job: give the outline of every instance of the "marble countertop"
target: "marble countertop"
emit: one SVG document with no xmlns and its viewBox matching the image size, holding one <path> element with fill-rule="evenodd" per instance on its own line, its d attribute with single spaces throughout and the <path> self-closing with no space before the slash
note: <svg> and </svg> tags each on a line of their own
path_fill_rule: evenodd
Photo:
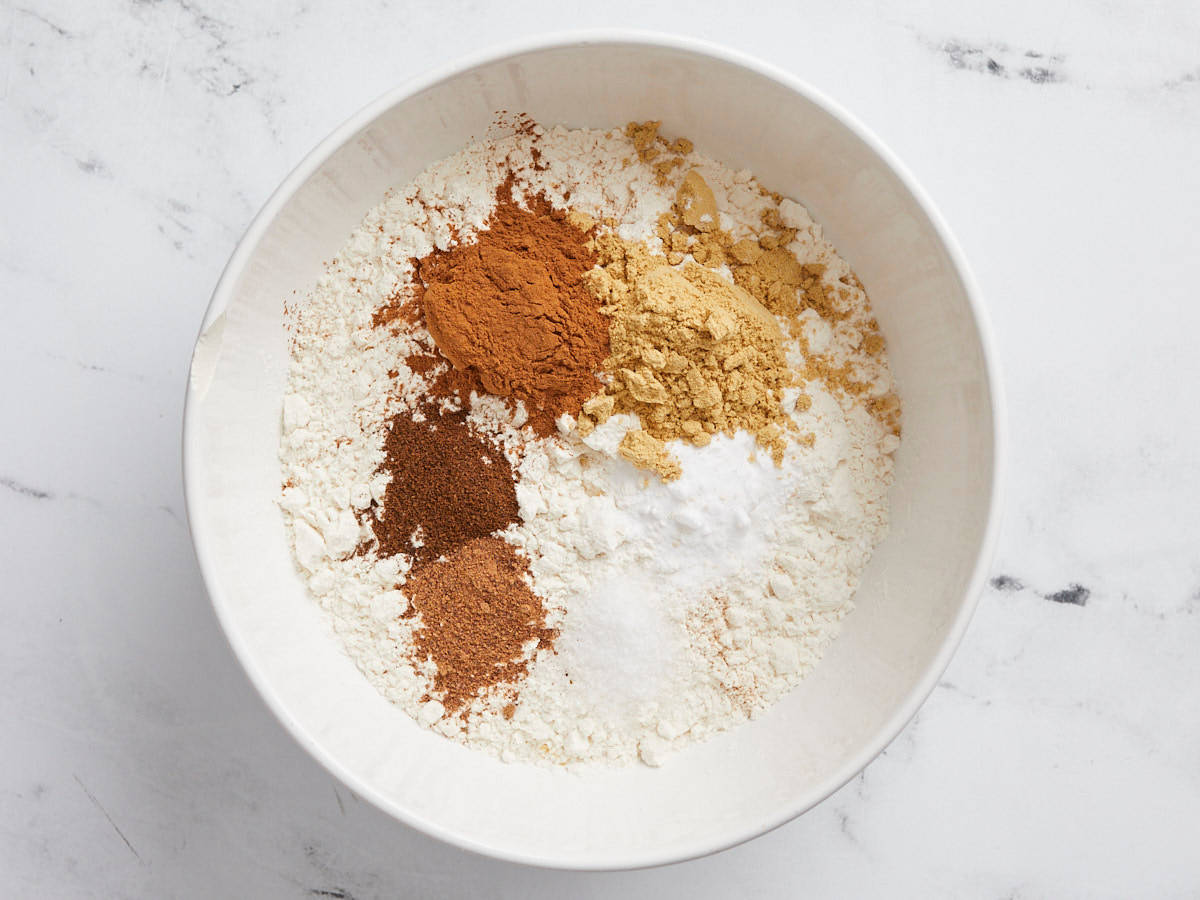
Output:
<svg viewBox="0 0 1200 900">
<path fill-rule="evenodd" d="M 1194 843 L 1200 796 L 1200 404 L 1190 394 L 1200 382 L 1200 12 L 1191 0 L 1097 3 L 929 0 L 908 11 L 874 0 L 792 4 L 789 12 L 719 3 L 478 3 L 239 3 L 227 0 L 12 0 L 0 6 L 0 203 L 0 294 L 8 323 L 0 343 L 0 564 L 6 645 L 0 657 L 0 872 L 10 897 L 365 897 L 965 896 L 990 898 L 1196 896 L 1200 874 Z M 271 719 L 224 643 L 208 605 L 183 520 L 178 440 L 187 360 L 210 290 L 244 227 L 287 171 L 341 119 L 386 89 L 436 63 L 535 31 L 619 23 L 713 38 L 792 70 L 849 106 L 906 160 L 956 230 L 990 304 L 1006 381 L 1012 433 L 1005 524 L 990 584 L 964 645 L 919 716 L 864 774 L 808 815 L 742 847 L 699 861 L 646 872 L 579 875 L 521 868 L 468 855 L 396 824 L 340 787 Z"/>
</svg>

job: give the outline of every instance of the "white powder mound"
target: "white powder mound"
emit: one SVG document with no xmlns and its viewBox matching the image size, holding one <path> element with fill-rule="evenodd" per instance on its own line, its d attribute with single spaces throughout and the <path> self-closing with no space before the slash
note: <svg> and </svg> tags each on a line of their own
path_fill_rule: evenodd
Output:
<svg viewBox="0 0 1200 900">
<path fill-rule="evenodd" d="M 892 459 L 879 448 L 879 425 L 863 410 L 847 416 L 828 393 L 813 391 L 814 411 L 805 421 L 819 428 L 813 448 L 792 445 L 782 467 L 777 467 L 747 433 L 716 437 L 705 449 L 672 442 L 684 474 L 676 481 L 664 484 L 607 452 L 632 417 L 616 416 L 583 440 L 564 441 L 547 453 L 529 452 L 521 466 L 520 496 L 523 523 L 507 536 L 529 554 L 536 590 L 567 611 L 555 655 L 544 654 L 520 688 L 521 701 L 511 721 L 499 720 L 499 702 L 466 737 L 512 759 L 627 761 L 637 755 L 654 765 L 669 751 L 758 713 L 799 681 L 819 658 L 850 606 L 859 575 L 886 528 L 886 494 Z"/>
<path fill-rule="evenodd" d="M 375 687 L 419 722 L 506 759 L 566 764 L 592 761 L 661 763 L 667 754 L 757 714 L 798 682 L 816 662 L 849 610 L 860 574 L 887 525 L 886 497 L 897 440 L 854 400 L 808 385 L 812 406 L 793 415 L 813 446 L 793 444 L 779 467 L 745 433 L 716 437 L 707 448 L 670 444 L 684 474 L 669 484 L 629 465 L 615 449 L 636 418 L 617 415 L 582 439 L 564 416 L 561 438 L 535 439 L 497 397 L 473 397 L 470 420 L 499 439 L 517 470 L 521 521 L 503 535 L 529 556 L 533 584 L 560 633 L 553 652 L 540 652 L 518 689 L 516 711 L 503 716 L 509 697 L 484 697 L 470 706 L 467 717 L 447 716 L 438 700 L 424 701 L 434 668 L 411 662 L 412 619 L 402 619 L 407 559 L 353 554 L 370 529 L 354 513 L 382 501 L 388 476 L 379 474 L 387 419 L 416 402 L 428 383 L 401 362 L 417 350 L 417 334 L 397 335 L 371 325 L 374 311 L 412 281 L 412 259 L 473 236 L 494 208 L 496 188 L 511 171 L 519 189 L 543 193 L 553 205 L 616 221 L 620 236 L 662 247 L 654 233 L 658 218 L 674 201 L 674 187 L 661 185 L 621 132 L 555 129 L 486 139 L 438 163 L 369 212 L 311 294 L 286 312 L 293 341 L 280 450 L 284 489 L 281 501 L 299 567 L 347 652 Z M 749 175 L 691 153 L 680 172 L 696 168 L 714 191 L 724 228 L 738 238 L 753 236 L 772 201 Z M 867 397 L 883 396 L 892 386 L 885 360 L 858 351 L 863 339 L 855 316 L 832 327 L 813 313 L 804 315 L 803 342 L 836 365 L 850 361 L 855 378 L 872 386 Z M 786 199 L 776 208 L 798 235 L 790 248 L 802 263 L 823 263 L 831 287 L 851 271 L 800 205 Z M 789 361 L 803 366 L 801 341 L 790 340 Z"/>
</svg>

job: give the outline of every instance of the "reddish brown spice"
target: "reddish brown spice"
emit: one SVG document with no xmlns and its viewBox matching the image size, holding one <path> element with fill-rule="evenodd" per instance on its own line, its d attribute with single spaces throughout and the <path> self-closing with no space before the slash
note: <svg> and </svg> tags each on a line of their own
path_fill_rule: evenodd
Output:
<svg viewBox="0 0 1200 900">
<path fill-rule="evenodd" d="M 464 380 L 455 386 L 462 390 L 478 383 L 486 392 L 524 402 L 534 429 L 543 436 L 554 432 L 554 420 L 564 412 L 577 415 L 583 402 L 601 389 L 597 376 L 609 351 L 608 322 L 601 312 L 600 305 L 583 283 L 583 275 L 597 263 L 590 232 L 580 229 L 541 196 L 525 197 L 525 207 L 512 200 L 512 176 L 498 188 L 496 208 L 475 241 L 432 253 L 416 262 L 418 277 L 414 296 L 439 350 Z"/>
<path fill-rule="evenodd" d="M 445 560 L 424 565 L 411 576 L 404 589 L 420 618 L 421 626 L 413 632 L 417 660 L 432 659 L 436 666 L 434 690 L 449 713 L 460 711 L 474 698 L 497 685 L 514 683 L 526 674 L 529 664 L 524 648 L 530 641 L 537 640 L 537 649 L 550 647 L 558 633 L 546 627 L 546 609 L 527 583 L 528 564 L 511 545 L 496 536 L 471 539 L 449 553 Z"/>
</svg>

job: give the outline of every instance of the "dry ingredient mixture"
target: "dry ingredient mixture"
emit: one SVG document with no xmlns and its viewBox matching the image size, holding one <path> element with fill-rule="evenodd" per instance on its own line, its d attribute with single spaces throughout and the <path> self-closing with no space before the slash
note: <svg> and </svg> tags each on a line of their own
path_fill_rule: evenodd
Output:
<svg viewBox="0 0 1200 900">
<path fill-rule="evenodd" d="M 372 209 L 309 296 L 286 309 L 292 357 L 281 425 L 282 505 L 302 573 L 348 653 L 383 695 L 441 734 L 514 761 L 660 764 L 672 752 L 762 712 L 811 670 L 850 609 L 860 574 L 884 531 L 900 413 L 879 328 L 862 285 L 800 204 L 764 189 L 752 176 L 697 154 L 689 140 L 662 138 L 656 121 L 612 131 L 544 129 L 523 118 L 439 162 Z"/>
</svg>

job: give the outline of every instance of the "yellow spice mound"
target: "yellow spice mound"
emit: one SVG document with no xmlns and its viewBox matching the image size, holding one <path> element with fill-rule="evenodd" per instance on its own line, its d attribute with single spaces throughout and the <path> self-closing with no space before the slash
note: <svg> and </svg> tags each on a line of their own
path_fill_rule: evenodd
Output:
<svg viewBox="0 0 1200 900">
<path fill-rule="evenodd" d="M 601 267 L 588 272 L 584 278 L 610 320 L 611 354 L 604 367 L 610 379 L 605 394 L 586 403 L 578 425 L 584 434 L 616 412 L 637 414 L 643 430 L 631 432 L 619 448 L 634 464 L 654 470 L 667 481 L 679 476 L 679 466 L 664 449 L 664 442 L 679 438 L 701 447 L 715 434 L 747 430 L 780 463 L 785 448 L 785 430 L 794 426 L 781 405 L 783 390 L 796 381 L 787 363 L 778 320 L 748 292 L 697 264 L 677 269 L 639 244 L 630 244 L 610 234 L 595 239 Z"/>
</svg>

